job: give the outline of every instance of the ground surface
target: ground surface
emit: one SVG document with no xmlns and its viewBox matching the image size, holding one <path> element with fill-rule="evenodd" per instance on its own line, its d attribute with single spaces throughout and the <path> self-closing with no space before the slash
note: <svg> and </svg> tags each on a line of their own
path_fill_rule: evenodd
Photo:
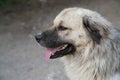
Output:
<svg viewBox="0 0 120 80">
<path fill-rule="evenodd" d="M 94 10 L 102 14 L 103 15 L 117 27 L 119 28 L 120 22 L 120 12 L 119 8 L 120 2 L 119 0 L 95 0 L 68 0 L 50 0 L 44 3 L 45 2 L 43 2 L 41 8 L 33 9 L 26 8 L 22 7 L 22 9 L 17 10 L 9 12 L 8 12 L 2 16 L 0 16 L 0 80 L 68 80 L 64 73 L 64 67 L 62 63 L 58 61 L 60 60 L 59 59 L 55 60 L 51 60 L 50 62 L 46 62 L 44 58 L 44 48 L 40 47 L 36 42 L 34 38 L 34 35 L 38 32 L 40 32 L 44 30 L 49 27 L 52 23 L 52 21 L 57 14 L 63 9 L 67 7 L 71 7 L 75 6 L 87 8 Z M 44 1 L 45 0 L 41 0 L 39 1 Z"/>
</svg>

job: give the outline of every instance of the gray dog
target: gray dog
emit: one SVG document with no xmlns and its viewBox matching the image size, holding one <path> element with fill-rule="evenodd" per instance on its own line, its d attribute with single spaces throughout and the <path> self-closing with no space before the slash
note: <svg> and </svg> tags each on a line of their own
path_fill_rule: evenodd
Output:
<svg viewBox="0 0 120 80">
<path fill-rule="evenodd" d="M 47 60 L 52 59 L 59 58 L 63 61 L 65 65 L 65 69 L 67 74 L 70 79 L 71 80 L 120 80 L 120 32 L 113 27 L 110 22 L 109 22 L 99 14 L 98 13 L 87 9 L 77 8 L 67 8 L 69 9 L 64 9 L 55 19 L 53 22 L 53 24 L 49 29 L 42 33 L 35 36 L 36 39 L 39 44 L 47 48 L 46 57 Z"/>
</svg>

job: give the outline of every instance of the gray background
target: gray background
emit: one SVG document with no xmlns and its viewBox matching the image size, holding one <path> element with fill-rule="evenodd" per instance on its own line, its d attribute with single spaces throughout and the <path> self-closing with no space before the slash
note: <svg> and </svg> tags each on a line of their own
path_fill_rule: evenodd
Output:
<svg viewBox="0 0 120 80">
<path fill-rule="evenodd" d="M 59 61 L 59 59 L 49 61 L 51 62 L 46 62 L 44 58 L 44 56 L 45 50 L 35 41 L 34 36 L 37 33 L 43 31 L 49 27 L 52 23 L 52 21 L 59 12 L 63 9 L 69 7 L 81 7 L 86 8 L 97 11 L 110 21 L 112 22 L 114 26 L 119 28 L 120 22 L 120 0 L 40 0 L 36 2 L 31 3 L 32 7 L 30 6 L 22 5 L 24 6 L 18 5 L 14 6 L 11 10 L 7 11 L 6 11 L 4 15 L 0 16 L 0 80 L 68 80 L 64 72 L 64 68 L 63 64 Z M 41 6 L 39 6 L 37 2 L 39 2 Z"/>
</svg>

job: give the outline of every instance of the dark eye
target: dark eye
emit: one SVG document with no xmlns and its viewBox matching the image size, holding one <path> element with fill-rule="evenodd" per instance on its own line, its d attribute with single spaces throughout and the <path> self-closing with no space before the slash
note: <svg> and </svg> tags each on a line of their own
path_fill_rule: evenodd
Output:
<svg viewBox="0 0 120 80">
<path fill-rule="evenodd" d="M 58 30 L 64 31 L 62 30 L 66 30 L 69 29 L 63 26 L 60 26 L 59 25 Z"/>
</svg>

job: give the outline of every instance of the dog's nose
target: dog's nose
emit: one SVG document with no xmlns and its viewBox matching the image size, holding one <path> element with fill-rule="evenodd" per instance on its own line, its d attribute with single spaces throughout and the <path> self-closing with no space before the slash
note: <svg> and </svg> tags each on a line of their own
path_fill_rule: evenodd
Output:
<svg viewBox="0 0 120 80">
<path fill-rule="evenodd" d="M 35 38 L 37 42 L 40 42 L 43 37 L 43 35 L 42 34 L 39 34 L 35 35 Z"/>
</svg>

